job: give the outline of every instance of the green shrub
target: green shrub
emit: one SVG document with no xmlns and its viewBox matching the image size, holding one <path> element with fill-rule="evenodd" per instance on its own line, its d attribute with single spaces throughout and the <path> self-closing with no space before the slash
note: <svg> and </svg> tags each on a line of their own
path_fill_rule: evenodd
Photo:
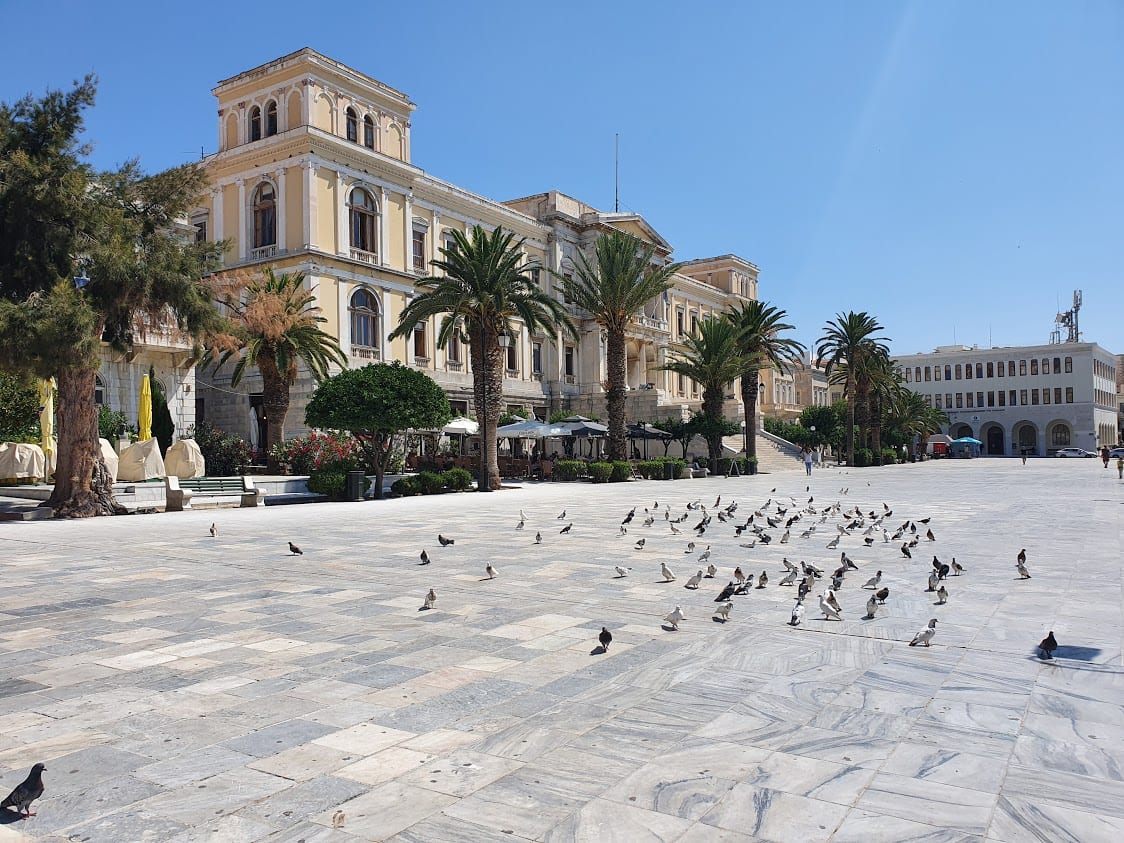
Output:
<svg viewBox="0 0 1124 843">
<path fill-rule="evenodd" d="M 253 462 L 253 450 L 247 441 L 238 436 L 225 433 L 207 422 L 203 422 L 196 426 L 189 427 L 184 438 L 194 438 L 205 458 L 207 475 L 212 477 L 221 476 L 232 476 L 240 474 L 245 466 Z"/>
<path fill-rule="evenodd" d="M 652 460 L 637 462 L 636 469 L 639 474 L 646 479 L 658 479 L 662 478 L 662 463 Z"/>
<path fill-rule="evenodd" d="M 465 469 L 461 468 L 455 468 L 445 471 L 442 475 L 442 479 L 449 490 L 456 491 L 464 491 L 470 489 L 473 484 L 473 477 L 471 473 Z"/>
<path fill-rule="evenodd" d="M 624 461 L 616 461 L 612 463 L 612 473 L 610 478 L 610 482 L 624 482 L 629 480 L 632 475 L 632 468 L 631 463 Z"/>
<path fill-rule="evenodd" d="M 873 461 L 873 452 L 867 448 L 857 448 L 854 453 L 854 467 L 866 467 L 871 465 Z"/>
<path fill-rule="evenodd" d="M 444 491 L 445 487 L 445 482 L 442 475 L 434 472 L 424 471 L 417 474 L 417 481 L 419 489 L 424 495 L 438 494 Z"/>
<path fill-rule="evenodd" d="M 115 444 L 119 436 L 129 434 L 129 427 L 125 413 L 114 411 L 107 405 L 100 405 L 98 409 L 98 422 L 99 436 Z"/>
<path fill-rule="evenodd" d="M 419 494 L 420 490 L 416 476 L 406 476 L 398 479 L 392 484 L 391 489 L 392 493 L 401 496 L 411 496 Z"/>
<path fill-rule="evenodd" d="M 333 499 L 338 499 L 344 496 L 346 485 L 346 474 L 340 471 L 330 470 L 316 470 L 311 473 L 307 482 L 309 491 L 318 494 L 326 495 Z"/>
<path fill-rule="evenodd" d="M 604 462 L 589 463 L 588 470 L 589 475 L 594 483 L 606 483 L 610 481 L 614 469 L 612 464 Z"/>
<path fill-rule="evenodd" d="M 568 481 L 576 480 L 583 476 L 585 471 L 585 463 L 573 460 L 559 460 L 555 466 L 554 475 L 557 480 Z"/>
<path fill-rule="evenodd" d="M 897 463 L 899 455 L 893 448 L 884 448 L 881 453 L 882 455 L 882 463 L 885 465 L 892 465 Z"/>
</svg>

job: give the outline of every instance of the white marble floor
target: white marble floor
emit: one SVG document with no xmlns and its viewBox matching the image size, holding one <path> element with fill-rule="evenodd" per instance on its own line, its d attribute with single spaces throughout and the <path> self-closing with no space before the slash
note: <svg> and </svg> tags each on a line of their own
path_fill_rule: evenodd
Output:
<svg viewBox="0 0 1124 843">
<path fill-rule="evenodd" d="M 1095 460 L 982 460 L 857 470 L 833 469 L 742 478 L 607 485 L 543 484 L 496 492 L 375 502 L 0 524 L 0 735 L 0 790 L 7 792 L 40 760 L 47 789 L 30 820 L 0 813 L 0 840 L 324 843 L 367 841 L 997 841 L 1118 841 L 1124 833 L 1124 684 L 1121 561 L 1124 485 Z M 820 515 L 804 514 L 787 541 L 745 548 L 733 529 L 770 498 L 791 516 L 807 506 L 884 512 L 889 529 L 928 518 L 909 560 L 894 542 L 864 546 L 861 527 L 827 550 L 841 518 L 832 514 L 809 539 L 799 537 Z M 834 570 L 842 550 L 858 563 L 838 594 L 843 620 L 823 621 L 814 591 L 801 627 L 787 626 L 795 589 L 780 585 L 783 557 Z M 770 584 L 736 598 L 728 623 L 713 616 L 714 598 L 737 566 Z M 673 535 L 664 517 L 699 499 L 715 517 L 717 496 L 738 510 L 696 538 L 694 510 Z M 933 554 L 967 570 L 947 580 L 947 605 L 925 590 Z M 870 592 L 859 587 L 878 569 L 891 594 L 872 621 L 862 619 Z M 693 591 L 683 587 L 707 545 L 720 574 Z M 1053 663 L 1038 660 L 1033 647 L 1052 628 L 1062 647 Z M 939 620 L 931 648 L 906 646 L 931 616 Z M 1031 579 L 1018 579 L 1014 555 L 1025 546 Z M 678 604 L 686 617 L 675 632 L 661 620 Z M 602 625 L 615 636 L 607 654 L 596 649 Z M 434 610 L 418 609 L 431 586 L 438 594 Z M 302 557 L 287 554 L 288 539 L 305 549 Z M 626 537 L 619 522 L 636 506 Z M 658 500 L 654 526 L 642 521 Z M 663 583 L 661 561 L 677 576 Z M 437 532 L 457 540 L 443 549 Z"/>
</svg>

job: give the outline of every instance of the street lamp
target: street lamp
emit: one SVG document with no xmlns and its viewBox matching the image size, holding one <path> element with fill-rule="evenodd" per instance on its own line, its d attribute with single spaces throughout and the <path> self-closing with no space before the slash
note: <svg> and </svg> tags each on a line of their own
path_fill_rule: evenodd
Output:
<svg viewBox="0 0 1124 843">
<path fill-rule="evenodd" d="M 481 389 L 483 406 L 480 413 L 481 427 L 481 461 L 478 491 L 483 492 L 491 492 L 490 473 L 488 466 L 489 462 L 488 458 L 490 441 L 488 430 L 488 365 L 486 361 L 486 323 L 481 321 L 481 340 L 482 384 Z M 497 340 L 500 347 L 506 351 L 511 341 L 506 331 L 499 334 Z"/>
</svg>

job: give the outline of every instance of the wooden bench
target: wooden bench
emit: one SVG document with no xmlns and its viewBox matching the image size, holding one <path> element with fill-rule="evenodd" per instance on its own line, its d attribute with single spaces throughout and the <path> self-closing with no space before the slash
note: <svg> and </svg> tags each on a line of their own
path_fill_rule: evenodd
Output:
<svg viewBox="0 0 1124 843">
<path fill-rule="evenodd" d="M 252 478 L 245 476 L 240 477 L 212 477 L 181 479 L 167 477 L 166 482 L 176 481 L 180 489 L 191 492 L 195 497 L 239 496 L 241 507 L 255 507 L 264 503 L 264 492 L 256 487 Z"/>
</svg>

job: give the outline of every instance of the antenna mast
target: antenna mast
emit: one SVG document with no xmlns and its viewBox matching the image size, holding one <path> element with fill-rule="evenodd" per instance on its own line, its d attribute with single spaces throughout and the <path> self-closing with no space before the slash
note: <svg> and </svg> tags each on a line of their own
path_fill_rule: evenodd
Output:
<svg viewBox="0 0 1124 843">
<path fill-rule="evenodd" d="M 1075 290 L 1073 294 L 1073 305 L 1070 310 L 1058 313 L 1055 319 L 1056 328 L 1051 334 L 1051 343 L 1056 344 L 1061 342 L 1061 328 L 1065 328 L 1067 332 L 1064 342 L 1071 343 L 1081 342 L 1081 333 L 1079 329 L 1079 311 L 1082 307 L 1083 299 L 1081 290 Z"/>
<path fill-rule="evenodd" d="M 615 150 L 614 173 L 614 212 L 619 214 L 619 132 L 615 134 Z"/>
</svg>

